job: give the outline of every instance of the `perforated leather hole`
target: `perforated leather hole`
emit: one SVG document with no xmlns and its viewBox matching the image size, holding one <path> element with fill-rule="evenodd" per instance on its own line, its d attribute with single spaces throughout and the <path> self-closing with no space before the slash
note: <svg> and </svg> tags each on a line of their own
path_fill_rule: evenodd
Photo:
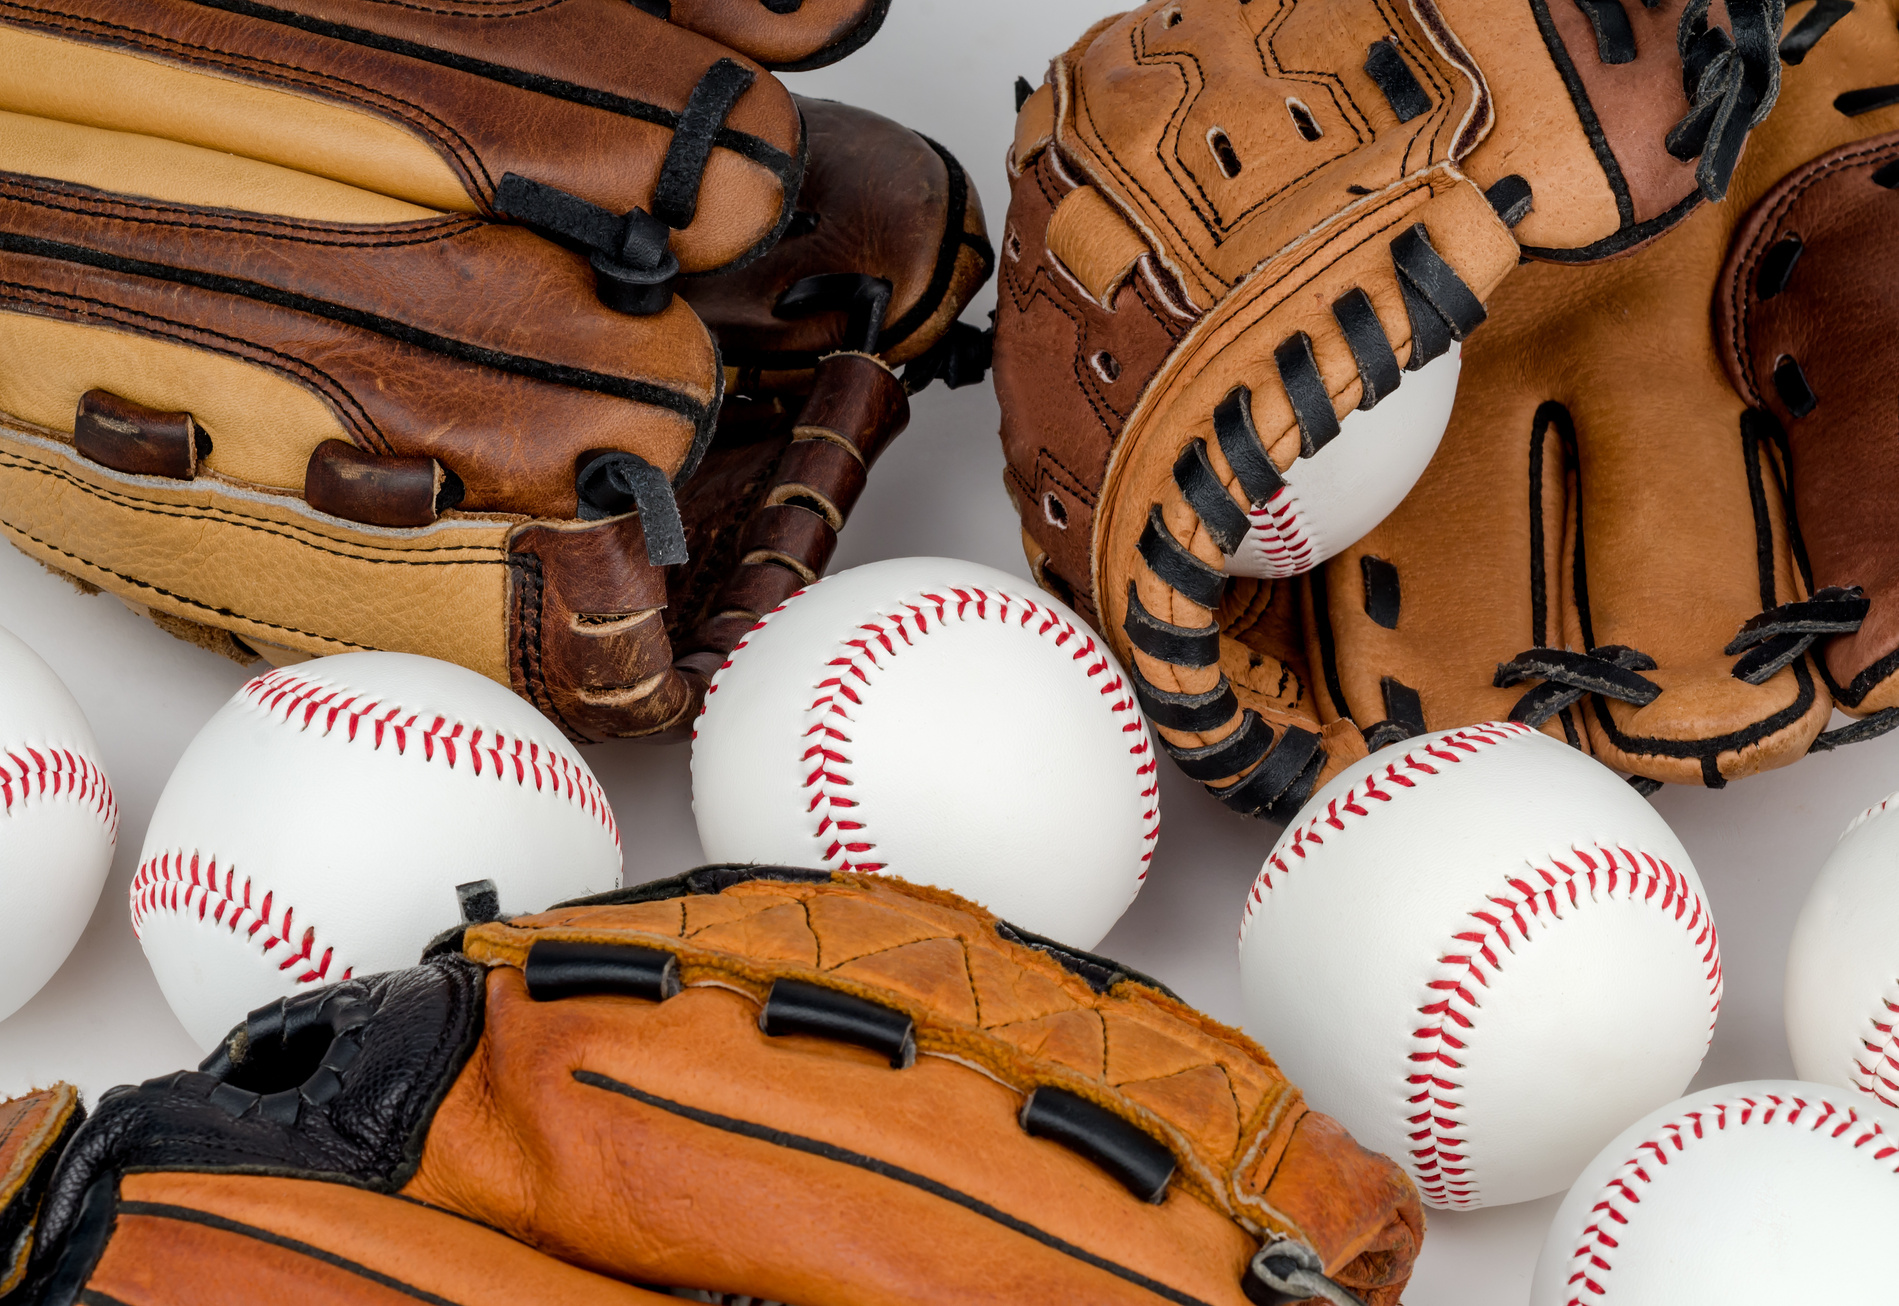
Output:
<svg viewBox="0 0 1899 1306">
<path fill-rule="evenodd" d="M 1019 260 L 1023 249 L 1023 243 L 1018 233 L 1011 227 L 1008 233 L 1005 246 L 1009 258 Z"/>
<path fill-rule="evenodd" d="M 1111 384 L 1117 380 L 1121 374 L 1121 365 L 1114 355 L 1106 351 L 1099 351 L 1092 356 L 1091 364 L 1099 377 L 1104 381 Z"/>
<path fill-rule="evenodd" d="M 1287 108 L 1296 128 L 1306 141 L 1317 141 L 1323 134 L 1323 129 L 1307 105 L 1295 97 L 1288 97 L 1286 101 Z"/>
<path fill-rule="evenodd" d="M 1242 170 L 1242 163 L 1227 134 L 1220 127 L 1213 127 L 1208 134 L 1208 143 L 1214 158 L 1224 176 L 1229 179 L 1236 179 Z"/>
<path fill-rule="evenodd" d="M 1182 21 L 1183 15 L 1179 9 L 1170 9 L 1162 15 L 1162 27 L 1171 28 L 1176 26 Z"/>
<path fill-rule="evenodd" d="M 1049 524 L 1059 529 L 1067 530 L 1068 514 L 1065 506 L 1053 490 L 1044 494 L 1041 505 L 1044 516 Z"/>
</svg>

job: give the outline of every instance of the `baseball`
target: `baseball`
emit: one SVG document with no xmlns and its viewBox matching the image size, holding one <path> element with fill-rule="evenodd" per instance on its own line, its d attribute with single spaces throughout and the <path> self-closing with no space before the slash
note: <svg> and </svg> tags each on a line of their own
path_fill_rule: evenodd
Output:
<svg viewBox="0 0 1899 1306">
<path fill-rule="evenodd" d="M 1074 613 L 1016 578 L 985 566 L 945 559 L 913 557 L 861 566 L 818 581 L 763 618 L 714 677 L 697 727 L 692 752 L 693 804 L 704 853 L 716 862 L 765 863 L 890 874 L 971 897 L 1023 929 L 1087 949 L 1104 936 L 1141 888 L 1157 836 L 1158 797 L 1154 746 L 1120 666 Z"/>
<path fill-rule="evenodd" d="M 21 1008 L 56 972 L 84 931 L 108 873 L 116 842 L 118 810 L 89 725 L 73 697 L 44 660 L 10 632 L 0 629 L 0 826 L 0 885 L 9 908 L 6 942 L 0 949 L 0 1021 Z"/>
<path fill-rule="evenodd" d="M 1784 1019 L 1795 1068 L 1802 1079 L 1868 1095 L 1889 1107 L 1899 1108 L 1899 886 L 1899 798 L 1897 793 L 1860 815 L 1844 833 L 1822 869 L 1795 924 L 1785 977 Z"/>
<path fill-rule="evenodd" d="M 167 1001 L 192 1037 L 208 1049 L 249 1012 L 276 999 L 358 975 L 413 965 L 430 939 L 463 919 L 457 887 L 491 880 L 504 915 L 541 910 L 560 900 L 617 888 L 622 860 L 613 814 L 592 772 L 554 726 L 507 689 L 468 669 L 404 653 L 362 652 L 319 659 L 268 672 L 244 685 L 191 742 L 158 799 L 131 888 L 132 923 Z"/>
<path fill-rule="evenodd" d="M 1899 1226 L 1899 1128 L 1861 1095 L 1801 1081 L 1755 1081 L 1704 1090 L 1658 1109 L 1619 1134 L 1587 1167 L 1564 1199 L 1545 1239 L 1533 1280 L 1531 1306 L 1676 1306 L 1690 1301 L 1755 1306 L 1794 1302 L 1882 1302 L 1893 1300 L 1891 1258 L 1880 1253 Z"/>
<path fill-rule="evenodd" d="M 1228 574 L 1258 578 L 1286 578 L 1309 571 L 1360 540 L 1396 508 L 1422 476 L 1449 426 L 1461 370 L 1461 344 L 1453 344 L 1448 352 L 1405 376 L 1402 386 L 1370 410 L 1355 410 L 1340 421 L 1340 433 L 1311 456 L 1298 458 L 1283 474 L 1285 485 L 1269 500 L 1248 509 L 1249 534 L 1227 564 Z"/>
<path fill-rule="evenodd" d="M 1427 1202 L 1447 1209 L 1526 1201 L 1563 1189 L 1610 1137 L 1686 1087 L 1706 1051 L 1723 987 L 1716 932 L 1700 883 L 1680 842 L 1647 803 L 1613 772 L 1546 734 L 1510 722 L 1420 736 L 1359 761 L 1319 790 L 1276 844 L 1246 902 L 1241 934 L 1241 980 L 1248 1025 L 1317 1109 L 1333 1115 L 1367 1146 L 1406 1165 Z"/>
</svg>

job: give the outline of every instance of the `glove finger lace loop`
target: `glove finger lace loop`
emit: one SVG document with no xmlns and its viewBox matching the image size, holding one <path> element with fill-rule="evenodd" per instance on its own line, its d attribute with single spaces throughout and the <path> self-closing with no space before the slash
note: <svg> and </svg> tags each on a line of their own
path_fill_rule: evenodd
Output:
<svg viewBox="0 0 1899 1306">
<path fill-rule="evenodd" d="M 1511 710 L 1510 720 L 1537 728 L 1591 693 L 1644 707 L 1662 694 L 1661 687 L 1637 672 L 1657 669 L 1655 660 L 1625 646 L 1602 646 L 1585 653 L 1556 649 L 1532 649 L 1499 666 L 1492 684 L 1503 689 L 1533 679 L 1545 682 L 1525 694 Z"/>
<path fill-rule="evenodd" d="M 1760 685 L 1804 654 L 1821 635 L 1857 632 L 1871 607 L 1861 587 L 1828 587 L 1816 592 L 1811 598 L 1770 609 L 1749 620 L 1723 651 L 1728 656 L 1740 655 L 1730 674 L 1746 683 Z"/>
<path fill-rule="evenodd" d="M 633 511 L 639 514 L 649 561 L 654 566 L 677 565 L 688 560 L 684 529 L 672 488 L 664 473 L 636 455 L 620 451 L 605 451 L 583 456 L 575 482 L 581 520 L 601 520 Z"/>
<path fill-rule="evenodd" d="M 1810 753 L 1825 752 L 1867 741 L 1885 734 L 1899 727 L 1899 706 L 1880 711 L 1848 725 L 1821 733 L 1808 748 Z"/>
<path fill-rule="evenodd" d="M 1362 1299 L 1325 1275 L 1323 1262 L 1311 1246 L 1283 1237 L 1273 1237 L 1252 1258 L 1242 1285 L 1243 1294 L 1256 1306 L 1288 1306 L 1292 1303 L 1316 1300 L 1335 1306 L 1364 1306 Z"/>
<path fill-rule="evenodd" d="M 1736 0 L 1728 5 L 1730 31 L 1708 27 L 1708 0 L 1695 0 L 1684 13 L 1677 30 L 1678 49 L 1683 66 L 1683 85 L 1690 102 L 1689 112 L 1668 132 L 1664 146 L 1677 160 L 1699 159 L 1696 171 L 1698 189 L 1707 200 L 1719 202 L 1725 195 L 1748 133 L 1763 119 L 1778 97 L 1780 65 L 1779 36 L 1785 13 L 1784 0 Z"/>
</svg>

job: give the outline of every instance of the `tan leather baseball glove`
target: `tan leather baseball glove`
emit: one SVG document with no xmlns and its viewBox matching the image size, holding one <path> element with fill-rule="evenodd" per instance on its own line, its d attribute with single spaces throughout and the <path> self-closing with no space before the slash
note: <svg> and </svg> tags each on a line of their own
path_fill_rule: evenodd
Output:
<svg viewBox="0 0 1899 1306">
<path fill-rule="evenodd" d="M 980 376 L 983 343 L 950 328 L 990 268 L 980 208 L 954 158 L 905 128 L 857 109 L 796 99 L 752 57 L 793 66 L 845 52 L 882 19 L 876 0 L 680 0 L 567 0 L 552 4 L 392 5 L 373 0 L 73 0 L 54 6 L 0 6 L 0 528 L 29 555 L 243 661 L 379 648 L 446 657 L 515 687 L 577 739 L 662 734 L 689 720 L 729 629 L 821 573 L 872 461 L 907 420 L 907 385 Z"/>
<path fill-rule="evenodd" d="M 1598 269 L 1526 268 L 1492 299 L 1492 322 L 1470 342 L 1452 427 L 1426 476 L 1391 518 L 1310 578 L 1311 689 L 1322 719 L 1358 721 L 1377 741 L 1504 716 L 1537 725 L 1644 781 L 1719 785 L 1899 723 L 1899 551 L 1893 546 L 1899 470 L 1892 434 L 1899 379 L 1887 362 L 1899 304 L 1899 5 L 1818 1 L 1794 6 L 1780 50 L 1786 63 L 1780 105 L 1753 138 L 1725 205 L 1692 215 L 1666 241 Z M 1834 707 L 1866 720 L 1823 734 Z"/>
<path fill-rule="evenodd" d="M 1156 0 L 1087 32 L 1022 104 L 1010 165 L 1015 184 L 1004 248 L 995 347 L 1009 485 L 1037 577 L 1091 618 L 1121 658 L 1174 759 L 1237 811 L 1285 817 L 1365 744 L 1349 721 L 1319 729 L 1291 587 L 1282 581 L 1333 555 L 1395 505 L 1424 462 L 1448 412 L 1457 344 L 1484 322 L 1488 300 L 1521 259 L 1588 263 L 1639 247 L 1726 191 L 1747 135 L 1777 94 L 1780 0 L 1665 0 L 1640 6 L 1620 0 L 1277 0 Z"/>
<path fill-rule="evenodd" d="M 0 1269 L 4 1305 L 214 1306 L 286 1296 L 315 1305 L 429 1303 L 752 1301 L 818 1306 L 1067 1302 L 1233 1306 L 1310 1301 L 1397 1306 L 1423 1234 L 1419 1197 L 1401 1170 L 1307 1107 L 1258 1046 L 1114 963 L 1019 933 L 972 903 L 895 880 L 776 869 L 706 868 L 672 880 L 448 937 L 419 968 L 352 982 L 255 1012 L 200 1069 L 110 1091 L 76 1133 L 72 1090 L 57 1088 L 0 1107 L 0 1231 L 19 1231 Z"/>
</svg>

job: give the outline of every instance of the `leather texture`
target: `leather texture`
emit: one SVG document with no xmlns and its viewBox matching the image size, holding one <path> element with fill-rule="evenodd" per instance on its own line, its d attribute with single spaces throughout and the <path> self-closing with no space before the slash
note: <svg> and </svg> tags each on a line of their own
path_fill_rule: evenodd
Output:
<svg viewBox="0 0 1899 1306">
<path fill-rule="evenodd" d="M 851 1306 L 890 1301 L 1248 1302 L 1242 1281 L 1262 1241 L 1284 1237 L 1310 1248 L 1323 1273 L 1373 1306 L 1396 1306 L 1423 1233 L 1417 1193 L 1400 1170 L 1309 1109 L 1260 1048 L 1117 964 L 1024 935 L 963 899 L 894 880 L 779 869 L 717 867 L 443 939 L 420 968 L 347 983 L 254 1013 L 200 1069 L 112 1091 L 59 1157 L 18 1302 L 42 1306 L 100 1292 L 139 1306 L 218 1300 L 232 1281 L 295 1282 L 312 1302 L 491 1301 L 500 1281 L 553 1300 L 658 1301 L 642 1288 Z M 1157 1202 L 1137 1197 L 1103 1161 L 1108 1146 L 1134 1147 L 1170 1175 Z M 1042 1093 L 1083 1104 L 1066 1115 L 1084 1122 L 1065 1142 L 1033 1135 L 1017 1117 Z M 907 1029 L 908 1056 L 868 1047 L 886 1027 Z M 787 1032 L 765 1014 L 795 997 L 806 1016 Z M 579 973 L 540 962 L 582 953 L 594 960 Z M 667 959 L 674 980 L 652 988 L 648 960 Z M 623 950 L 640 966 L 601 964 Z"/>
<path fill-rule="evenodd" d="M 23 1282 L 45 1191 L 59 1156 L 86 1115 L 76 1089 L 61 1083 L 0 1104 L 0 1298 Z"/>
<path fill-rule="evenodd" d="M 761 0 L 634 0 L 638 7 L 669 16 L 672 21 L 742 51 L 769 68 L 788 71 L 825 67 L 857 49 L 873 37 L 887 17 L 890 0 L 799 0 L 795 3 Z"/>
<path fill-rule="evenodd" d="M 619 214 L 636 207 L 658 213 L 668 153 L 701 79 L 721 61 L 736 61 L 754 78 L 720 123 L 703 176 L 671 241 L 683 267 L 694 272 L 725 266 L 769 244 L 797 187 L 803 152 L 798 112 L 782 86 L 735 52 L 620 0 L 564 0 L 468 7 L 443 2 L 391 6 L 371 0 L 291 0 L 266 6 L 227 0 L 78 0 L 49 8 L 19 3 L 0 7 L 0 33 L 20 53 L 0 107 L 41 117 L 139 132 L 248 156 L 432 207 L 491 216 L 503 177 L 513 172 Z M 146 64 L 170 74 L 146 96 L 85 94 L 127 64 Z M 233 91 L 251 91 L 240 115 Z"/>
<path fill-rule="evenodd" d="M 1436 460 L 1403 505 L 1363 540 L 1307 579 L 1307 647 L 1322 720 L 1388 721 L 1395 688 L 1419 707 L 1407 731 L 1446 728 L 1516 715 L 1644 781 L 1716 786 L 1891 725 L 1895 601 L 1889 527 L 1898 487 L 1886 432 L 1894 392 L 1877 359 L 1899 315 L 1888 253 L 1896 201 L 1899 115 L 1890 86 L 1899 67 L 1899 10 L 1883 2 L 1841 13 L 1800 5 L 1788 16 L 1781 101 L 1750 142 L 1726 203 L 1695 213 L 1664 241 L 1598 268 L 1525 267 L 1491 301 L 1492 321 L 1470 341 L 1455 415 Z M 1870 719 L 1823 736 L 1833 708 Z M 1373 576 L 1389 597 L 1374 615 Z"/>
<path fill-rule="evenodd" d="M 1484 303 L 1524 257 L 1587 262 L 1641 246 L 1726 189 L 1741 144 L 1777 94 L 1777 0 L 1748 0 L 1720 10 L 1670 0 L 1603 30 L 1574 5 L 1415 0 L 1413 4 L 1157 0 L 1087 31 L 1022 104 L 1009 162 L 1014 189 L 1002 256 L 994 361 L 1009 485 L 1036 578 L 1091 619 L 1131 671 L 1145 708 L 1175 759 L 1237 811 L 1283 819 L 1366 746 L 1359 726 L 1339 718 L 1322 726 L 1293 585 L 1226 575 L 1243 543 L 1289 575 L 1318 562 L 1298 524 L 1300 463 L 1352 428 L 1344 420 L 1387 399 L 1407 372 L 1440 357 L 1484 321 Z M 1395 505 L 1411 475 L 1369 489 Z M 1360 462 L 1400 462 L 1366 447 Z M 1280 523 L 1260 546 L 1261 519 Z"/>
<path fill-rule="evenodd" d="M 891 366 L 907 365 L 943 339 L 957 315 L 994 269 L 981 203 L 959 162 L 938 144 L 878 114 L 831 101 L 794 97 L 805 122 L 811 157 L 790 225 L 769 259 L 720 277 L 687 280 L 681 295 L 713 330 L 721 348 L 732 393 L 755 395 L 807 392 L 819 359 L 840 349 L 864 348 L 866 342 L 849 339 L 849 311 L 840 308 L 795 318 L 782 307 L 787 292 L 809 277 L 859 274 L 889 282 L 890 292 L 873 350 Z"/>
<path fill-rule="evenodd" d="M 176 633 L 245 661 L 383 648 L 449 659 L 517 689 L 577 740 L 678 736 L 701 700 L 707 672 L 677 657 L 728 651 L 757 613 L 823 572 L 875 455 L 904 427 L 909 389 L 981 378 L 988 340 L 956 319 L 992 268 L 980 205 L 955 159 L 898 123 L 839 104 L 796 100 L 753 60 L 712 38 L 727 31 L 786 65 L 841 55 L 882 22 L 880 3 L 583 0 L 467 7 L 319 0 L 269 7 L 238 0 L 87 1 L 58 10 L 0 5 L 0 62 L 24 72 L 0 90 L 0 532 L 47 565 L 119 597 Z M 728 379 L 742 387 L 721 423 Z"/>
</svg>

